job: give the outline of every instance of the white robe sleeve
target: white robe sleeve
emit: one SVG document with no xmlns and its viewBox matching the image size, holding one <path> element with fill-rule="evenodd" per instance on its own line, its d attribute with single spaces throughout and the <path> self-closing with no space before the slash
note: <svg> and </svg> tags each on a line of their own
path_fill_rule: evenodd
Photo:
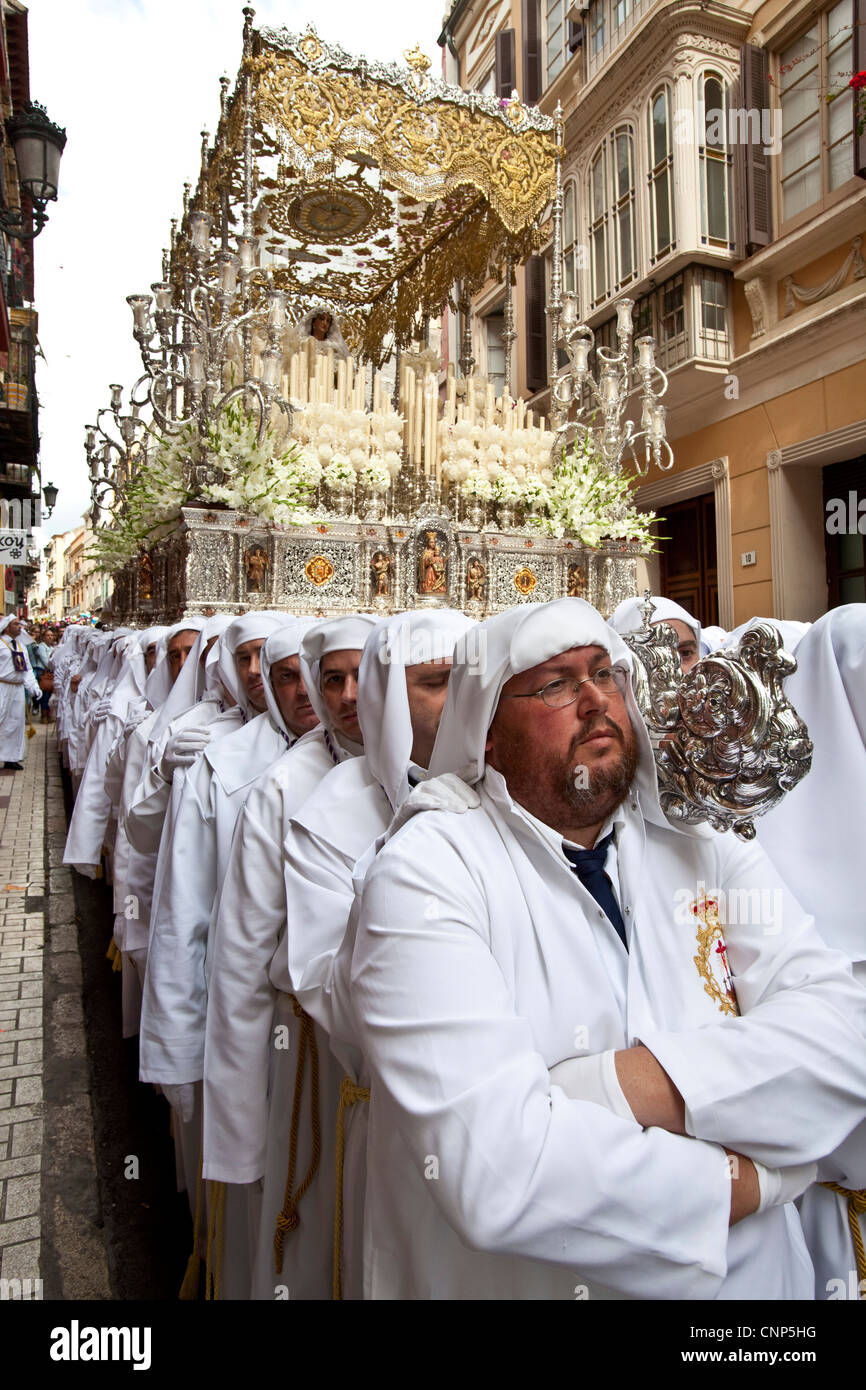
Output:
<svg viewBox="0 0 866 1390">
<path fill-rule="evenodd" d="M 132 798 L 127 817 L 127 833 L 131 844 L 142 854 L 152 853 L 158 850 L 166 814 L 171 796 L 171 783 L 160 776 L 155 765 L 160 753 L 148 748 L 149 762 Z"/>
<path fill-rule="evenodd" d="M 550 1082 L 546 1063 L 535 1047 L 530 1021 L 519 1015 L 488 941 L 488 908 L 463 859 L 432 813 L 415 819 L 378 855 L 365 884 L 352 969 L 353 1002 L 363 1052 L 372 1071 L 372 1124 L 381 1087 L 384 1120 L 395 1124 L 419 1173 L 431 1154 L 438 1159 L 438 1179 L 425 1185 L 428 1196 L 464 1244 L 477 1251 L 549 1261 L 581 1272 L 582 1277 L 628 1297 L 713 1298 L 726 1272 L 731 1183 L 724 1154 L 718 1147 L 655 1129 L 643 1130 L 591 1103 L 572 1100 Z M 371 1182 L 400 1183 L 401 1174 L 371 1172 Z"/>
<path fill-rule="evenodd" d="M 264 1174 L 267 1142 L 269 1054 L 275 995 L 267 973 L 286 919 L 279 820 L 273 835 L 253 812 L 259 798 L 253 793 L 253 807 L 247 804 L 239 816 L 217 909 L 215 944 L 207 1008 L 204 1072 L 203 1175 L 206 1179 L 236 1183 L 253 1182 Z"/>
<path fill-rule="evenodd" d="M 352 878 L 354 860 L 301 825 L 292 824 L 283 844 L 285 896 L 288 911 L 285 944 L 289 977 L 300 1004 L 330 1036 L 352 1037 L 352 1028 L 340 1012 L 332 990 L 334 961 L 343 940 L 354 897 Z"/>
<path fill-rule="evenodd" d="M 182 1084 L 202 1079 L 207 1001 L 206 966 L 208 931 L 216 890 L 217 875 L 216 856 L 217 848 L 210 765 L 200 757 L 185 782 L 173 824 L 173 832 L 161 858 L 150 921 L 149 953 L 142 1007 L 140 1039 L 140 1079 L 163 1084 Z"/>
<path fill-rule="evenodd" d="M 111 800 L 106 790 L 105 772 L 109 752 L 121 728 L 120 721 L 109 714 L 97 727 L 75 802 L 64 853 L 64 864 L 71 865 L 84 876 L 95 878 L 100 861 L 106 832 L 112 812 Z"/>
<path fill-rule="evenodd" d="M 741 1016 L 709 1026 L 677 1032 L 643 1032 L 640 1041 L 651 1050 L 681 1092 L 686 1105 L 686 1128 L 694 1136 L 724 1145 L 773 1167 L 784 1167 L 818 1160 L 841 1144 L 866 1114 L 866 992 L 854 979 L 847 959 L 824 945 L 811 918 L 803 912 L 757 844 L 737 846 L 722 860 L 727 918 L 742 915 L 760 920 L 727 923 L 723 930 Z"/>
</svg>

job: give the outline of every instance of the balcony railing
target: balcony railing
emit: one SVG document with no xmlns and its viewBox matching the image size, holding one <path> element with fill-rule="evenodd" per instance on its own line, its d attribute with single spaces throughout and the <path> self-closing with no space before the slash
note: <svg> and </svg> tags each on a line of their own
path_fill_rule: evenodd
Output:
<svg viewBox="0 0 866 1390">
<path fill-rule="evenodd" d="M 36 315 L 34 311 L 22 308 L 12 308 L 9 312 L 11 338 L 7 366 L 0 374 L 0 408 L 24 412 L 30 408 L 34 398 L 35 338 Z"/>
</svg>

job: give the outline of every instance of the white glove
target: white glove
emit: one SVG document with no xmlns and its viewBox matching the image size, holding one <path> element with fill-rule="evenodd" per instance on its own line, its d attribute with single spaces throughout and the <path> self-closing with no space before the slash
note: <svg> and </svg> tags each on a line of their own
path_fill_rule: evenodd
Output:
<svg viewBox="0 0 866 1390">
<path fill-rule="evenodd" d="M 182 730 L 168 739 L 157 769 L 161 777 L 166 781 L 171 781 L 176 767 L 189 767 L 211 739 L 211 729 L 207 726 L 193 726 Z"/>
<path fill-rule="evenodd" d="M 757 1161 L 752 1160 L 757 1173 L 760 1197 L 758 1209 L 759 1213 L 770 1207 L 783 1205 L 796 1199 L 815 1181 L 817 1174 L 817 1163 L 810 1163 L 792 1166 L 783 1169 L 769 1168 Z"/>
<path fill-rule="evenodd" d="M 193 1083 L 184 1083 L 177 1085 L 171 1085 L 163 1084 L 161 1088 L 170 1106 L 178 1113 L 180 1120 L 184 1123 L 188 1123 L 192 1120 L 194 1113 L 195 1088 Z"/>
<path fill-rule="evenodd" d="M 604 1107 L 621 1118 L 637 1123 L 617 1077 L 614 1049 L 603 1053 L 565 1059 L 549 1070 L 550 1081 L 561 1088 L 569 1098 L 588 1101 Z"/>
<path fill-rule="evenodd" d="M 110 698 L 106 697 L 98 702 L 93 712 L 92 716 L 93 722 L 100 722 L 105 719 L 111 710 L 112 702 Z"/>
</svg>

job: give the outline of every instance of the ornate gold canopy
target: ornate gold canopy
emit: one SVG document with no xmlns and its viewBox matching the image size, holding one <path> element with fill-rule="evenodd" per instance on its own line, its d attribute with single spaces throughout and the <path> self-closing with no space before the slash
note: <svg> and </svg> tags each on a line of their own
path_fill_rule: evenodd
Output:
<svg viewBox="0 0 866 1390">
<path fill-rule="evenodd" d="M 429 60 L 416 49 L 406 54 L 407 66 L 368 62 L 322 42 L 312 28 L 300 35 L 264 28 L 253 34 L 233 96 L 226 101 L 213 146 L 204 151 L 201 179 L 191 206 L 211 214 L 225 231 L 238 231 L 243 201 L 254 208 L 252 231 L 259 236 L 276 287 L 287 290 L 302 307 L 322 298 L 343 313 L 346 336 L 362 355 L 378 364 L 395 342 L 406 346 L 421 315 L 437 313 L 457 280 L 473 290 L 507 254 L 520 262 L 539 244 L 539 222 L 554 193 L 556 146 L 552 121 L 534 108 L 453 88 L 428 74 Z M 173 269 L 180 273 L 187 249 L 187 217 L 174 246 Z M 246 177 L 245 143 L 252 156 L 252 188 Z"/>
</svg>

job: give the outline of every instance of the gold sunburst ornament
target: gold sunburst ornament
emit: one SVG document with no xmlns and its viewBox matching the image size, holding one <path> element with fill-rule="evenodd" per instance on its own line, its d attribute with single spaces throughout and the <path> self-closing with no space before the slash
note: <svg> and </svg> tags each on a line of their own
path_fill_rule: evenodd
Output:
<svg viewBox="0 0 866 1390">
<path fill-rule="evenodd" d="M 533 571 L 526 565 L 516 572 L 514 579 L 514 585 L 520 594 L 524 597 L 533 591 L 537 584 L 537 578 Z"/>
<path fill-rule="evenodd" d="M 308 580 L 316 587 L 321 587 L 327 584 L 333 576 L 335 571 L 333 566 L 326 556 L 319 554 L 312 557 L 304 567 L 304 572 Z"/>
</svg>

